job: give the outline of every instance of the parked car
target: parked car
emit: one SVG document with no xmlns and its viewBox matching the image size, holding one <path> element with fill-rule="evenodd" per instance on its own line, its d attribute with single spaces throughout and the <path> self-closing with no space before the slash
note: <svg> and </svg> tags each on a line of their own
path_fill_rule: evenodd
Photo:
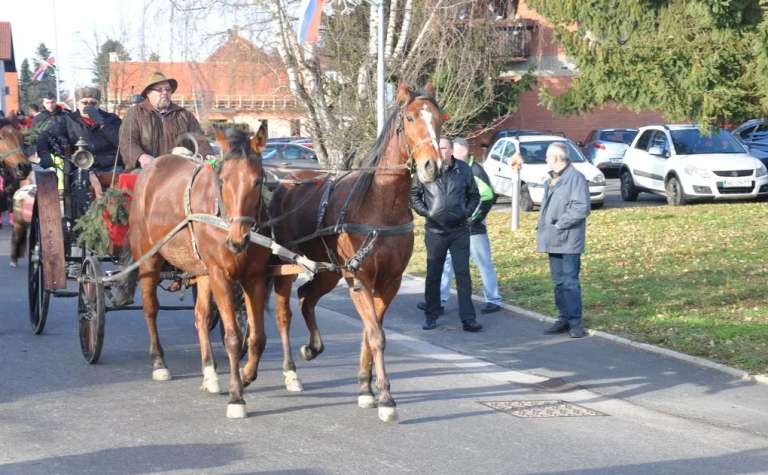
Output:
<svg viewBox="0 0 768 475">
<path fill-rule="evenodd" d="M 315 169 L 319 167 L 316 154 L 312 149 L 297 144 L 289 143 L 268 143 L 265 148 L 262 154 L 262 159 L 265 166 L 280 168 L 310 168 Z"/>
<path fill-rule="evenodd" d="M 744 145 L 748 148 L 750 154 L 762 161 L 764 165 L 768 166 L 768 121 L 761 119 L 752 119 L 740 125 L 732 131 L 733 135 Z"/>
<path fill-rule="evenodd" d="M 609 171 L 614 172 L 618 172 L 622 162 L 624 154 L 628 146 L 633 140 L 637 133 L 637 129 L 629 128 L 608 128 L 602 129 L 592 130 L 581 145 L 581 151 L 588 161 L 605 173 Z"/>
<path fill-rule="evenodd" d="M 496 141 L 483 164 L 496 193 L 508 197 L 512 197 L 513 171 L 510 165 L 512 156 L 519 150 L 523 158 L 523 165 L 521 171 L 520 205 L 522 210 L 529 211 L 536 205 L 540 205 L 543 199 L 544 185 L 549 176 L 545 159 L 548 146 L 555 142 L 564 143 L 568 149 L 569 159 L 574 167 L 585 176 L 589 183 L 590 198 L 593 209 L 602 207 L 605 196 L 605 178 L 602 172 L 587 161 L 572 141 L 560 136 L 532 134 L 503 137 Z"/>
<path fill-rule="evenodd" d="M 625 155 L 620 173 L 621 195 L 625 201 L 635 201 L 640 192 L 648 192 L 667 196 L 669 205 L 681 205 L 695 199 L 725 199 L 754 198 L 768 193 L 768 169 L 761 161 L 749 155 L 747 149 L 730 133 L 723 129 L 716 131 L 709 135 L 702 133 L 696 125 L 655 125 L 641 128 Z"/>
</svg>

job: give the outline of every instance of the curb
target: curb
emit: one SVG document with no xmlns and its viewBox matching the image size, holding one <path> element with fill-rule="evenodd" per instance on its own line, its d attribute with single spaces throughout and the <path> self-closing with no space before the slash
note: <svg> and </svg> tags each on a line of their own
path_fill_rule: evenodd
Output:
<svg viewBox="0 0 768 475">
<path fill-rule="evenodd" d="M 585 329 L 588 335 L 598 337 L 612 342 L 675 359 L 706 368 L 715 370 L 746 381 L 768 385 L 768 374 L 754 374 L 700 357 L 690 355 L 651 344 L 639 342 L 599 330 Z M 502 302 L 501 307 L 530 319 L 553 324 L 557 319 L 524 308 Z M 403 274 L 406 278 L 424 283 L 424 278 L 408 274 Z M 484 297 L 472 294 L 472 300 L 485 303 Z M 455 289 L 451 288 L 451 294 L 456 295 Z"/>
</svg>

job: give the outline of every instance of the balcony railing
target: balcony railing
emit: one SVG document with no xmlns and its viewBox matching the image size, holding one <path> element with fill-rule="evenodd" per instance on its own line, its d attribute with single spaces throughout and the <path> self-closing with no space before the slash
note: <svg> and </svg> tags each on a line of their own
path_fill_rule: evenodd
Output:
<svg viewBox="0 0 768 475">
<path fill-rule="evenodd" d="M 290 96 L 278 95 L 217 95 L 213 96 L 202 94 L 187 95 L 173 94 L 173 102 L 183 107 L 191 109 L 207 107 L 212 111 L 218 112 L 239 111 L 295 111 L 301 109 L 296 99 Z M 112 106 L 116 105 L 118 110 L 130 107 L 131 103 L 127 98 L 115 104 L 116 101 L 110 101 Z"/>
</svg>

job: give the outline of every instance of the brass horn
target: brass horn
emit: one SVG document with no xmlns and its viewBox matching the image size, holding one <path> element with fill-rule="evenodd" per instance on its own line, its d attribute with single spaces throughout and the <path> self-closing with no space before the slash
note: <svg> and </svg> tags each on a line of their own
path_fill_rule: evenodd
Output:
<svg viewBox="0 0 768 475">
<path fill-rule="evenodd" d="M 78 141 L 75 145 L 77 147 L 76 151 L 72 154 L 71 161 L 77 168 L 84 170 L 90 169 L 94 162 L 94 157 L 92 153 L 86 149 L 89 143 L 85 141 L 83 137 L 80 137 Z"/>
</svg>

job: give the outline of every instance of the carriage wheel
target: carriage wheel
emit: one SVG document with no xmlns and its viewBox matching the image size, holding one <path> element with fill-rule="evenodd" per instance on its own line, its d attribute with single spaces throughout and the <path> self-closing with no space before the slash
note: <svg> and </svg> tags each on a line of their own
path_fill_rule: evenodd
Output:
<svg viewBox="0 0 768 475">
<path fill-rule="evenodd" d="M 92 256 L 86 258 L 82 265 L 81 279 L 79 284 L 78 301 L 79 331 L 81 350 L 84 357 L 88 363 L 93 364 L 97 363 L 102 349 L 105 323 L 105 295 L 103 282 L 96 282 L 96 278 L 104 277 L 100 264 L 96 257 Z"/>
<path fill-rule="evenodd" d="M 239 356 L 241 360 L 247 352 L 247 339 L 250 332 L 244 294 L 240 286 L 236 285 L 234 292 L 234 300 L 235 320 L 241 331 L 243 337 Z M 214 305 L 214 308 L 212 312 L 212 320 L 220 321 L 219 309 Z M 223 323 L 219 325 L 222 342 L 225 345 L 225 332 Z"/>
<path fill-rule="evenodd" d="M 33 334 L 41 334 L 45 326 L 46 322 L 50 299 L 50 294 L 45 291 L 43 275 L 43 262 L 42 247 L 40 241 L 40 221 L 36 206 L 35 207 L 29 229 L 28 246 L 27 252 L 28 260 L 28 292 L 29 314 Z"/>
</svg>

